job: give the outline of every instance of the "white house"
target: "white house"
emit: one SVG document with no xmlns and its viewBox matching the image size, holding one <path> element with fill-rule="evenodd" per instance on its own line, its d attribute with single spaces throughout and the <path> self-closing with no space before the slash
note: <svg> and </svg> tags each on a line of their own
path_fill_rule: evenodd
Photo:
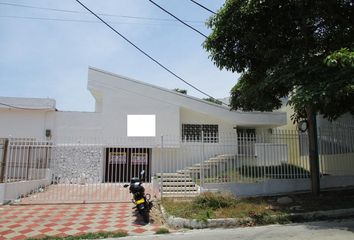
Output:
<svg viewBox="0 0 354 240">
<path fill-rule="evenodd" d="M 35 202 L 44 198 L 48 202 L 126 201 L 129 196 L 124 194 L 122 183 L 139 174 L 143 168 L 146 172 L 146 181 L 151 181 L 149 192 L 161 196 L 191 196 L 205 190 L 227 190 L 239 195 L 269 194 L 308 190 L 310 186 L 308 175 L 309 163 L 307 155 L 301 154 L 300 141 L 304 134 L 289 130 L 296 128 L 287 123 L 287 112 L 252 112 L 232 111 L 226 107 L 166 89 L 93 68 L 88 69 L 88 88 L 95 100 L 95 112 L 66 112 L 57 110 L 54 99 L 45 99 L 0 97 L 0 183 L 0 203 L 33 193 L 30 198 Z M 321 184 L 326 188 L 353 185 L 353 130 L 345 127 L 335 136 L 321 132 L 320 147 L 326 147 L 324 139 L 329 141 L 331 149 L 336 150 L 327 156 L 321 155 L 321 173 L 327 175 L 321 179 Z M 341 144 L 334 144 L 338 139 L 338 134 L 346 137 L 344 149 Z M 325 127 L 325 122 L 321 121 L 318 126 Z M 272 128 L 286 128 L 282 132 Z"/>
<path fill-rule="evenodd" d="M 197 162 L 196 155 L 201 153 L 192 148 L 199 143 L 205 144 L 202 157 L 207 158 L 220 154 L 238 154 L 237 139 L 231 144 L 224 144 L 230 138 L 228 134 L 236 133 L 236 129 L 252 129 L 256 131 L 277 127 L 287 123 L 286 113 L 278 112 L 252 112 L 232 111 L 227 107 L 216 104 L 173 91 L 142 82 L 94 68 L 89 68 L 88 75 L 88 89 L 96 100 L 94 112 L 66 112 L 57 110 L 53 99 L 17 98 L 0 97 L 0 138 L 13 138 L 48 139 L 64 147 L 54 150 L 53 157 L 57 156 L 56 160 L 57 176 L 72 178 L 73 174 L 79 175 L 83 173 L 99 182 L 108 181 L 105 177 L 110 170 L 107 166 L 115 156 L 117 162 L 121 161 L 120 157 L 133 159 L 133 154 L 130 149 L 138 149 L 140 156 L 148 156 L 149 166 L 145 167 L 155 174 L 166 162 L 161 149 L 166 149 L 164 154 L 179 156 L 187 160 L 182 164 L 175 164 L 169 168 L 174 171 L 182 168 L 186 165 Z M 69 151 L 65 144 L 81 143 L 96 144 L 95 147 L 77 149 Z M 139 158 L 135 156 L 135 161 Z"/>
<path fill-rule="evenodd" d="M 90 67 L 88 75 L 88 89 L 96 100 L 95 112 L 65 112 L 56 110 L 55 100 L 51 99 L 20 98 L 0 97 L 0 137 L 5 138 L 10 137 L 31 137 L 43 139 L 46 135 L 46 130 L 50 130 L 50 135 L 53 140 L 69 137 L 112 137 L 127 138 L 127 115 L 154 115 L 156 123 L 155 138 L 160 138 L 163 134 L 182 138 L 182 125 L 187 124 L 202 124 L 217 125 L 218 133 L 230 133 L 235 131 L 235 127 L 254 128 L 258 129 L 265 128 L 272 128 L 286 124 L 286 114 L 281 112 L 253 112 L 231 111 L 226 107 L 173 91 Z"/>
</svg>

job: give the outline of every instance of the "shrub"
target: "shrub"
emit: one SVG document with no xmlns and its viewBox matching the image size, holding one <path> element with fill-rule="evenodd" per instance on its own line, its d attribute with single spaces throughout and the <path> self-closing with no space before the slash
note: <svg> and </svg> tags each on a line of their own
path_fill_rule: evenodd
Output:
<svg viewBox="0 0 354 240">
<path fill-rule="evenodd" d="M 204 208 L 210 208 L 214 210 L 217 209 L 230 207 L 236 204 L 236 200 L 231 194 L 223 193 L 219 193 L 205 192 L 195 198 L 194 198 L 192 203 L 195 207 Z"/>
<path fill-rule="evenodd" d="M 164 228 L 159 228 L 156 232 L 156 234 L 166 234 L 170 233 L 168 229 Z"/>
</svg>

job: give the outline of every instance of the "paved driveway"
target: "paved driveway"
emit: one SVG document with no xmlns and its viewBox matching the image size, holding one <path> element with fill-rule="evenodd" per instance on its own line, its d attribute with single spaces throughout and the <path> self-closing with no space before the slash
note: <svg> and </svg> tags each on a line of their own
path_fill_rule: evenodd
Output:
<svg viewBox="0 0 354 240">
<path fill-rule="evenodd" d="M 31 237 L 41 237 L 46 235 L 53 236 L 61 236 L 81 234 L 90 232 L 107 231 L 126 230 L 129 235 L 144 234 L 153 234 L 160 227 L 160 223 L 154 222 L 152 220 L 150 224 L 144 224 L 141 218 L 136 216 L 134 210 L 132 210 L 133 203 L 103 203 L 101 204 L 80 204 L 46 205 L 10 205 L 0 206 L 0 239 L 25 239 Z"/>
</svg>

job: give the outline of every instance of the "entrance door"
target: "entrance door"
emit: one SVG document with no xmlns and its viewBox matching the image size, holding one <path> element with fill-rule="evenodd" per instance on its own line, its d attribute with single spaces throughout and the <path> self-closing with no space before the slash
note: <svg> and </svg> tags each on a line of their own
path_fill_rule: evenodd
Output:
<svg viewBox="0 0 354 240">
<path fill-rule="evenodd" d="M 150 182 L 150 170 L 151 152 L 151 148 L 106 148 L 106 159 L 105 176 L 104 178 L 105 182 L 129 182 L 132 177 L 139 177 L 141 171 L 143 170 L 145 171 L 144 180 L 146 182 Z"/>
</svg>

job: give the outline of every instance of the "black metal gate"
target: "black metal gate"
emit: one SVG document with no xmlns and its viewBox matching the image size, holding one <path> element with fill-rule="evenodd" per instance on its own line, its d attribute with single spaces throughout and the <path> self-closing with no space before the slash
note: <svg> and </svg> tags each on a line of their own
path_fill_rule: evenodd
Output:
<svg viewBox="0 0 354 240">
<path fill-rule="evenodd" d="M 140 171 L 145 170 L 144 179 L 145 182 L 150 182 L 151 176 L 150 170 L 151 154 L 151 148 L 106 148 L 105 174 L 104 179 L 105 182 L 116 183 L 129 182 L 132 177 L 139 177 Z"/>
</svg>

